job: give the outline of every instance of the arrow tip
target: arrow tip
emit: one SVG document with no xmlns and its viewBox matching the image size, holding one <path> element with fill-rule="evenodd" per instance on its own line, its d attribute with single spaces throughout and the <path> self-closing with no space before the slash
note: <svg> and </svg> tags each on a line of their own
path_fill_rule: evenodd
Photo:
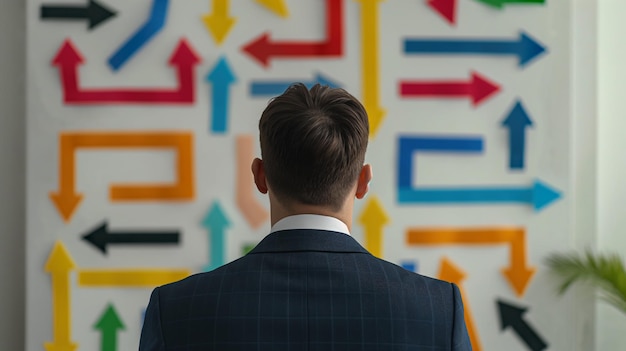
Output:
<svg viewBox="0 0 626 351">
<path fill-rule="evenodd" d="M 105 221 L 99 226 L 97 228 L 86 234 L 81 238 L 91 244 L 105 254 L 107 253 L 107 243 L 108 233 L 107 222 Z"/>
<path fill-rule="evenodd" d="M 265 67 L 269 67 L 270 45 L 269 33 L 265 33 L 260 36 L 242 47 L 242 50 L 256 60 Z"/>
<path fill-rule="evenodd" d="M 214 14 L 202 16 L 202 19 L 206 27 L 209 31 L 218 45 L 221 45 L 230 31 L 231 31 L 234 26 L 236 22 L 236 18 L 227 16 L 221 16 Z"/>
<path fill-rule="evenodd" d="M 502 269 L 502 273 L 513 289 L 518 296 L 520 297 L 524 295 L 530 281 L 534 275 L 537 269 L 530 267 L 513 267 L 511 268 Z"/>
<path fill-rule="evenodd" d="M 439 279 L 453 283 L 459 286 L 464 279 L 466 275 L 464 271 L 455 264 L 452 261 L 445 257 L 443 257 L 440 262 L 440 267 L 438 277 Z"/>
<path fill-rule="evenodd" d="M 428 0 L 427 5 L 449 22 L 452 25 L 456 24 L 456 8 L 457 0 Z"/>
<path fill-rule="evenodd" d="M 272 12 L 281 17 L 285 18 L 289 17 L 289 11 L 287 6 L 284 0 L 257 0 L 257 2 L 265 7 Z"/>
<path fill-rule="evenodd" d="M 67 250 L 64 244 L 58 239 L 55 243 L 53 248 L 44 267 L 46 272 L 66 272 L 76 267 L 76 265 L 71 256 Z"/>
<path fill-rule="evenodd" d="M 77 194 L 62 192 L 59 193 L 55 192 L 51 192 L 49 196 L 51 200 L 54 204 L 65 222 L 69 222 L 83 198 L 83 195 L 78 193 Z"/>
<path fill-rule="evenodd" d="M 73 65 L 80 64 L 85 61 L 80 53 L 75 47 L 72 41 L 68 37 L 63 43 L 57 53 L 53 59 L 52 64 L 56 66 Z"/>
<path fill-rule="evenodd" d="M 505 119 L 502 123 L 503 126 L 507 126 L 515 128 L 522 128 L 526 126 L 532 126 L 533 123 L 525 109 L 520 101 L 518 100 L 513 107 Z"/>
<path fill-rule="evenodd" d="M 369 197 L 370 198 L 358 219 L 360 223 L 364 226 L 368 227 L 372 226 L 381 227 L 390 222 L 390 220 L 384 209 L 384 208 L 376 196 Z"/>
<path fill-rule="evenodd" d="M 538 56 L 542 54 L 546 51 L 546 48 L 527 34 L 521 31 L 519 42 L 519 66 L 523 67 L 533 60 Z"/>
<path fill-rule="evenodd" d="M 500 91 L 500 86 L 492 82 L 475 72 L 472 72 L 471 83 L 471 94 L 473 103 L 475 106 L 481 103 L 481 102 L 497 92 Z"/>
<path fill-rule="evenodd" d="M 197 55 L 193 47 L 189 44 L 185 38 L 181 38 L 177 46 L 169 60 L 169 65 L 186 66 L 190 66 L 201 62 L 201 56 Z"/>
<path fill-rule="evenodd" d="M 116 15 L 117 13 L 105 7 L 99 3 L 95 0 L 90 0 L 89 5 L 87 10 L 88 14 L 87 15 L 89 19 L 89 29 L 92 29 L 108 19 Z"/>
<path fill-rule="evenodd" d="M 105 311 L 99 319 L 94 326 L 94 328 L 104 331 L 118 330 L 124 330 L 125 327 L 118 314 L 114 308 L 112 304 L 109 304 Z"/>
<path fill-rule="evenodd" d="M 218 202 L 214 202 L 211 207 L 207 214 L 202 221 L 202 225 L 207 228 L 222 228 L 230 226 L 231 224 L 222 208 Z"/>
<path fill-rule="evenodd" d="M 206 80 L 210 82 L 219 82 L 225 84 L 236 82 L 236 77 L 229 64 L 227 59 L 225 57 L 221 57 L 213 68 L 206 77 Z"/>
<path fill-rule="evenodd" d="M 539 211 L 553 202 L 557 200 L 562 196 L 560 192 L 548 185 L 544 183 L 539 180 L 535 180 L 533 187 L 533 202 L 535 211 Z"/>
<path fill-rule="evenodd" d="M 501 330 L 503 330 L 510 326 L 519 323 L 522 319 L 523 315 L 528 309 L 515 306 L 498 299 L 497 302 L 501 324 Z"/>
</svg>

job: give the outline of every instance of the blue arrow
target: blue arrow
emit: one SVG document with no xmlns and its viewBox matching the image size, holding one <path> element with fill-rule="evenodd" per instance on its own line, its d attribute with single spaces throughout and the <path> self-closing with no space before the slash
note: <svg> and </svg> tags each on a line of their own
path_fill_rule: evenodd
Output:
<svg viewBox="0 0 626 351">
<path fill-rule="evenodd" d="M 201 223 L 210 233 L 210 263 L 204 267 L 204 271 L 210 271 L 219 267 L 225 263 L 225 228 L 229 227 L 231 224 L 220 205 L 219 202 L 214 202 L 211 207 L 211 208 Z"/>
<path fill-rule="evenodd" d="M 288 81 L 260 81 L 252 82 L 250 86 L 250 93 L 252 97 L 261 96 L 274 96 L 282 94 L 288 87 L 299 80 L 290 80 Z M 320 73 L 317 73 L 312 81 L 300 81 L 309 88 L 316 84 L 326 85 L 334 88 L 338 88 L 341 86 Z"/>
<path fill-rule="evenodd" d="M 404 204 L 418 203 L 427 204 L 462 203 L 468 204 L 491 203 L 519 203 L 532 205 L 537 212 L 562 196 L 559 192 L 543 182 L 536 180 L 532 186 L 524 187 L 451 187 L 440 188 L 430 187 L 423 187 L 417 188 L 412 185 L 413 173 L 413 155 L 415 151 L 426 152 L 464 152 L 477 153 L 482 152 L 483 148 L 482 138 L 443 138 L 421 137 L 399 137 L 398 177 L 398 202 Z"/>
<path fill-rule="evenodd" d="M 518 40 L 473 40 L 467 39 L 463 40 L 443 39 L 445 40 L 427 39 L 406 39 L 404 43 L 404 51 L 408 54 L 463 54 L 498 55 L 514 55 L 518 56 L 520 68 L 524 66 L 541 54 L 545 52 L 546 48 L 527 34 L 522 31 Z"/>
<path fill-rule="evenodd" d="M 111 68 L 116 71 L 118 70 L 164 27 L 167 16 L 168 6 L 169 0 L 153 0 L 153 4 L 150 16 L 146 23 L 134 34 L 109 58 L 108 62 Z"/>
<path fill-rule="evenodd" d="M 510 149 L 509 164 L 510 169 L 524 169 L 525 149 L 525 131 L 527 126 L 533 126 L 532 122 L 520 101 L 517 101 L 513 108 L 502 123 L 502 125 L 509 128 L 509 133 L 510 137 L 509 141 Z"/>
<path fill-rule="evenodd" d="M 211 132 L 223 134 L 227 131 L 228 105 L 229 99 L 229 85 L 236 82 L 236 77 L 231 69 L 227 59 L 225 57 L 221 57 L 215 66 L 206 77 L 206 81 L 210 84 L 212 84 L 212 115 Z"/>
</svg>

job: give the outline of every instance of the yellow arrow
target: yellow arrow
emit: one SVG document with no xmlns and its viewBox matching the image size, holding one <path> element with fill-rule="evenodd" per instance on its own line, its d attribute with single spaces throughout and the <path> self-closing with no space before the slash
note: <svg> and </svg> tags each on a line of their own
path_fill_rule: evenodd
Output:
<svg viewBox="0 0 626 351">
<path fill-rule="evenodd" d="M 135 269 L 113 270 L 106 270 L 84 269 L 78 271 L 78 285 L 88 287 L 153 287 L 166 284 L 186 278 L 192 273 L 188 270 L 184 269 Z"/>
<path fill-rule="evenodd" d="M 218 45 L 222 45 L 221 44 L 236 22 L 236 18 L 229 16 L 229 0 L 213 0 L 212 5 L 212 12 L 203 16 L 202 19 L 206 27 L 210 32 Z"/>
<path fill-rule="evenodd" d="M 378 199 L 374 196 L 372 196 L 366 205 L 358 220 L 365 230 L 365 246 L 367 250 L 375 256 L 381 258 L 383 257 L 383 228 L 390 220 L 387 215 Z"/>
<path fill-rule="evenodd" d="M 285 2 L 285 0 L 256 0 L 257 2 L 265 7 L 269 10 L 282 17 L 285 18 L 289 17 L 289 11 Z"/>
<path fill-rule="evenodd" d="M 451 261 L 446 258 L 442 258 L 440 264 L 440 270 L 438 276 L 439 279 L 456 284 L 459 288 L 464 305 L 464 316 L 473 351 L 481 351 L 482 349 L 478 335 L 474 323 L 470 309 L 469 303 L 467 299 L 463 288 L 461 284 L 466 275 L 462 270 Z"/>
<path fill-rule="evenodd" d="M 385 0 L 355 0 L 361 3 L 361 36 L 362 80 L 363 102 L 368 114 L 370 126 L 370 138 L 374 138 L 385 116 L 386 112 L 380 104 L 379 83 L 379 30 L 378 3 Z"/>
<path fill-rule="evenodd" d="M 57 241 L 52 250 L 45 265 L 45 271 L 51 274 L 52 289 L 53 319 L 53 341 L 44 343 L 44 347 L 49 351 L 74 351 L 79 346 L 71 340 L 70 279 L 70 271 L 76 267 L 74 262 L 65 247 L 61 241 Z"/>
</svg>

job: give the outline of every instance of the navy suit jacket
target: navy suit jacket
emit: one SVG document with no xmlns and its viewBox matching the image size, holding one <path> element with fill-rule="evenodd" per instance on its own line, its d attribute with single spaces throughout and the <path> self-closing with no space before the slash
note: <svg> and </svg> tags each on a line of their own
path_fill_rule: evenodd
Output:
<svg viewBox="0 0 626 351">
<path fill-rule="evenodd" d="M 153 291 L 146 313 L 139 347 L 139 351 L 274 350 L 369 350 L 470 351 L 471 347 L 464 320 L 463 305 L 458 288 L 453 284 L 419 275 L 371 255 L 349 235 L 330 231 L 310 230 L 287 230 L 272 233 L 266 237 L 247 255 L 210 272 L 193 275 L 181 281 L 157 288 Z"/>
</svg>

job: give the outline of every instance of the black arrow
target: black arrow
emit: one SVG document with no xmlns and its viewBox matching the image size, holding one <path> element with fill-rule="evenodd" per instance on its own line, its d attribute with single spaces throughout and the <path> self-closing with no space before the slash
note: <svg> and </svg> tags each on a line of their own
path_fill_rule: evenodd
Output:
<svg viewBox="0 0 626 351">
<path fill-rule="evenodd" d="M 51 6 L 42 5 L 40 17 L 44 19 L 82 20 L 87 19 L 89 22 L 89 29 L 93 29 L 99 24 L 116 15 L 116 13 L 103 6 L 94 0 L 89 0 L 89 4 L 83 7 L 77 6 Z"/>
<path fill-rule="evenodd" d="M 180 235 L 179 232 L 146 232 L 142 233 L 134 232 L 109 232 L 107 228 L 108 224 L 106 221 L 93 230 L 83 236 L 83 239 L 90 243 L 106 254 L 107 252 L 107 245 L 112 244 L 138 244 L 142 245 L 149 244 L 178 244 Z"/>
<path fill-rule="evenodd" d="M 503 330 L 510 326 L 526 344 L 531 351 L 540 351 L 546 349 L 548 345 L 522 317 L 527 310 L 527 308 L 518 307 L 504 302 L 502 300 L 498 300 L 497 302 L 500 314 L 501 328 Z"/>
</svg>

